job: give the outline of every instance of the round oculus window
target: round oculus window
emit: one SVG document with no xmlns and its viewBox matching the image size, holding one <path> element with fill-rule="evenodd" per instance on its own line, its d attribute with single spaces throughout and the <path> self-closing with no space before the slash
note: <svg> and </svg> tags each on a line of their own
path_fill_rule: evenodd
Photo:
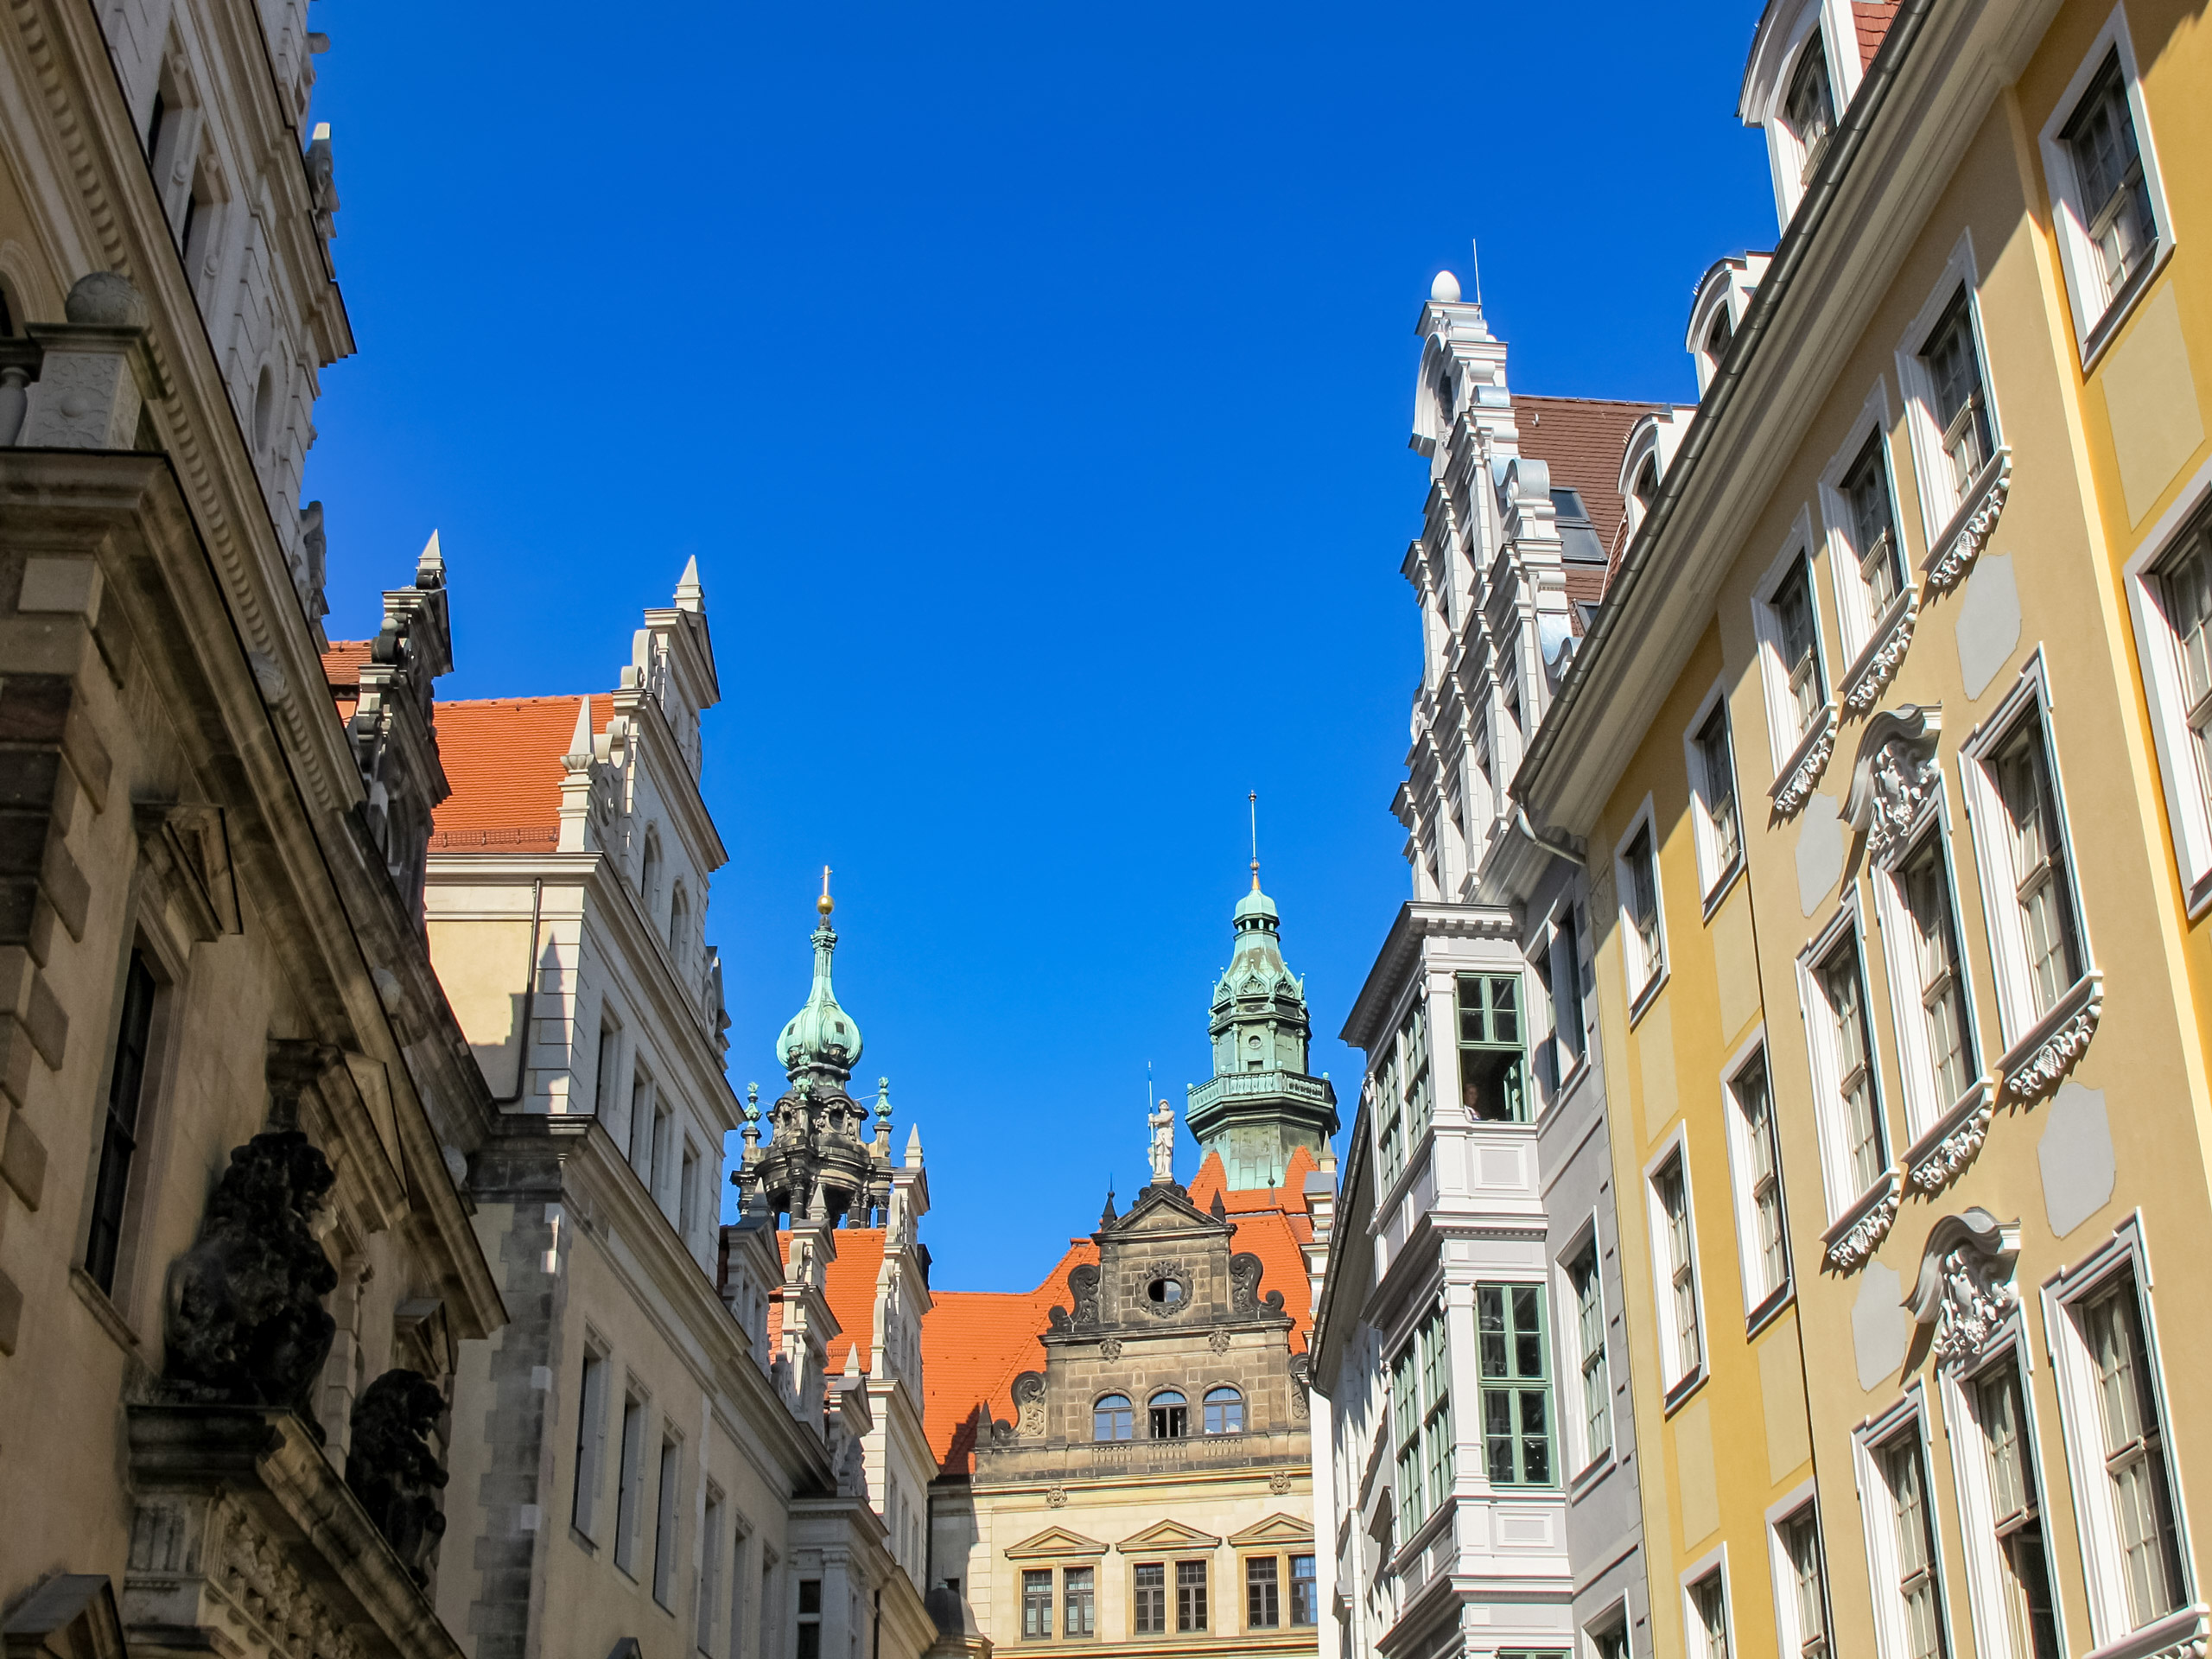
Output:
<svg viewBox="0 0 2212 1659">
<path fill-rule="evenodd" d="M 1181 1282 L 1173 1277 L 1163 1276 L 1151 1280 L 1147 1288 L 1147 1297 L 1156 1311 L 1167 1311 L 1179 1306 L 1185 1300 L 1185 1291 Z"/>
</svg>

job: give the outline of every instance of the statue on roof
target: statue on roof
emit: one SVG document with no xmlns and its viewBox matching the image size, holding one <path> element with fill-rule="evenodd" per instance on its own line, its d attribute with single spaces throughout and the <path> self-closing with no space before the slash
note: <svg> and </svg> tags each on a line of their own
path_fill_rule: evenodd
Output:
<svg viewBox="0 0 2212 1659">
<path fill-rule="evenodd" d="M 1173 1112 L 1168 1102 L 1162 1098 L 1146 1121 L 1152 1130 L 1149 1151 L 1152 1184 L 1158 1185 L 1173 1185 Z"/>
</svg>

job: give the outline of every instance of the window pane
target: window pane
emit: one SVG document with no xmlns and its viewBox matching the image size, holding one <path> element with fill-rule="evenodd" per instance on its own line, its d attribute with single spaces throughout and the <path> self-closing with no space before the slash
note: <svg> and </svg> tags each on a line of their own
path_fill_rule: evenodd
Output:
<svg viewBox="0 0 2212 1659">
<path fill-rule="evenodd" d="M 1273 1629 L 1281 1624 L 1278 1568 L 1276 1557 L 1252 1557 L 1246 1561 L 1247 1624 L 1248 1629 Z"/>
<path fill-rule="evenodd" d="M 143 951 L 133 950 L 127 971 L 116 1047 L 113 1056 L 86 1264 L 87 1273 L 104 1291 L 114 1291 L 132 1163 L 134 1160 L 153 1012 L 158 987 Z"/>
<path fill-rule="evenodd" d="M 1824 669 L 1820 658 L 1811 578 L 1805 556 L 1799 555 L 1775 592 L 1771 602 L 1780 637 L 1781 656 L 1799 737 L 1808 731 L 1827 702 Z"/>
<path fill-rule="evenodd" d="M 2096 250 L 2106 298 L 2114 296 L 2141 264 L 2155 240 L 2148 188 L 2116 49 L 2108 58 L 2063 134 L 2077 173 L 2088 235 Z"/>
<path fill-rule="evenodd" d="M 1841 491 L 1847 505 L 1847 530 L 1876 617 L 1903 590 L 1904 580 L 1902 560 L 1891 512 L 1891 491 L 1881 433 L 1872 433 L 1863 452 L 1842 480 Z"/>
<path fill-rule="evenodd" d="M 1726 873 L 1735 864 L 1741 849 L 1732 753 L 1729 746 L 1726 706 L 1717 706 L 1694 739 L 1702 775 L 1701 800 L 1713 837 L 1715 875 Z"/>
<path fill-rule="evenodd" d="M 1025 1570 L 1022 1575 L 1022 1635 L 1025 1639 L 1049 1639 L 1052 1632 L 1052 1573 L 1049 1570 Z"/>
<path fill-rule="evenodd" d="M 1936 1087 L 1935 1111 L 1946 1110 L 1962 1096 L 1975 1074 L 1976 1063 L 1962 981 L 1950 879 L 1939 838 L 1932 832 L 1900 868 L 1897 887 L 1910 923 L 1924 1042 Z"/>
<path fill-rule="evenodd" d="M 2048 1011 L 2080 976 L 2082 967 L 2072 883 L 2040 718 L 2031 715 L 2004 743 L 1993 756 L 1993 767 L 2006 817 L 2018 905 L 2034 1010 L 2038 1016 Z"/>
<path fill-rule="evenodd" d="M 1854 933 L 1824 961 L 1817 975 L 1829 1018 L 1846 1161 L 1854 1190 L 1863 1192 L 1881 1175 L 1888 1161 L 1866 1019 L 1866 1007 L 1858 941 Z"/>
<path fill-rule="evenodd" d="M 1139 1564 L 1134 1570 L 1135 1599 L 1135 1626 L 1138 1634 L 1160 1634 L 1166 1630 L 1166 1568 L 1164 1563 Z"/>
<path fill-rule="evenodd" d="M 1292 1587 L 1291 1623 L 1294 1625 L 1313 1625 L 1318 1624 L 1318 1596 L 1315 1557 L 1312 1555 L 1297 1555 L 1291 1558 Z"/>
<path fill-rule="evenodd" d="M 1177 1630 L 1182 1632 L 1203 1631 L 1207 1629 L 1207 1567 L 1205 1561 L 1186 1561 L 1176 1562 Z"/>
<path fill-rule="evenodd" d="M 1095 1569 L 1090 1567 L 1070 1568 L 1064 1570 L 1064 1604 L 1063 1636 L 1066 1637 L 1086 1637 L 1095 1635 Z"/>
<path fill-rule="evenodd" d="M 1933 391 L 1933 414 L 1951 470 L 1950 484 L 1955 494 L 1961 494 L 1993 454 L 1984 387 L 1967 291 L 1962 285 L 1921 352 Z"/>
<path fill-rule="evenodd" d="M 2086 1305 L 2082 1315 L 2085 1338 L 2096 1370 L 2101 1425 L 2132 1617 L 2139 1626 L 2177 1605 L 2181 1576 L 2158 1405 L 2149 1370 L 2135 1282 L 2126 1274 Z"/>
</svg>

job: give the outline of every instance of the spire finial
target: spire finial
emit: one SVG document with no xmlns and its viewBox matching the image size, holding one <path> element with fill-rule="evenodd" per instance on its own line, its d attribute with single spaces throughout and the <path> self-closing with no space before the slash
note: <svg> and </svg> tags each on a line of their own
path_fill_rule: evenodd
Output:
<svg viewBox="0 0 2212 1659">
<path fill-rule="evenodd" d="M 1259 891 L 1259 864 L 1256 844 L 1256 790 L 1249 792 L 1248 799 L 1250 821 L 1252 855 L 1250 867 L 1252 876 L 1252 887 L 1254 891 Z"/>
<path fill-rule="evenodd" d="M 1478 241 L 1471 238 L 1471 273 L 1473 281 L 1475 306 L 1479 312 L 1482 303 L 1479 270 Z"/>
<path fill-rule="evenodd" d="M 821 894 L 817 900 L 817 911 L 826 919 L 834 911 L 834 902 L 830 895 L 830 887 L 831 868 L 825 864 L 823 868 L 823 883 Z"/>
</svg>

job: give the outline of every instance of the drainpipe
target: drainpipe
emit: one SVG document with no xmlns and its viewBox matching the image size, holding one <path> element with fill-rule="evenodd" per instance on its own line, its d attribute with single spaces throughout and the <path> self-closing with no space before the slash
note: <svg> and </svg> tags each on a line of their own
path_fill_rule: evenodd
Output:
<svg viewBox="0 0 2212 1659">
<path fill-rule="evenodd" d="M 497 1107 L 511 1106 L 521 1099 L 526 1089 L 528 1072 L 527 1062 L 537 978 L 542 908 L 543 877 L 534 880 L 530 954 L 521 1013 L 516 1084 L 512 1093 L 494 1097 L 493 1104 Z"/>
</svg>

